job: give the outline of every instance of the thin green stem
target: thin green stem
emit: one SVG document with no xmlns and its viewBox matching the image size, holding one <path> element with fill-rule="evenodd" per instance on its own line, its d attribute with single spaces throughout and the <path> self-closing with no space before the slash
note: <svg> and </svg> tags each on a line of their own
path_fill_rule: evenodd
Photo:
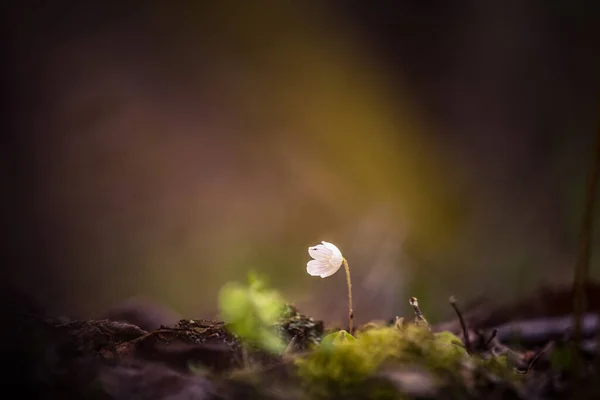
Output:
<svg viewBox="0 0 600 400">
<path fill-rule="evenodd" d="M 348 263 L 344 257 L 343 264 L 345 269 L 348 289 L 348 304 L 349 312 L 348 317 L 349 321 L 348 326 L 349 326 L 348 331 L 351 335 L 353 332 L 353 324 L 354 314 L 353 309 L 352 292 L 352 288 L 350 271 Z"/>
</svg>

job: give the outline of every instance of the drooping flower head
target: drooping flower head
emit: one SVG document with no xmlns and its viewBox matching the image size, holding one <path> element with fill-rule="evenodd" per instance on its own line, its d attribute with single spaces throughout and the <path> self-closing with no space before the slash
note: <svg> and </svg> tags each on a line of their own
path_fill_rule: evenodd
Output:
<svg viewBox="0 0 600 400">
<path fill-rule="evenodd" d="M 333 244 L 322 240 L 322 243 L 308 248 L 308 253 L 314 259 L 307 262 L 307 272 L 312 276 L 319 276 L 322 278 L 328 277 L 336 273 L 342 265 L 343 261 L 343 257 L 341 251 Z"/>
</svg>

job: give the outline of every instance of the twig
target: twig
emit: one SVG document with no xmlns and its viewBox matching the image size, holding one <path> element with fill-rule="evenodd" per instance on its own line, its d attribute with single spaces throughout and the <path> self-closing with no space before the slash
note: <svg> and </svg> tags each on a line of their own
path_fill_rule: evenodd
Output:
<svg viewBox="0 0 600 400">
<path fill-rule="evenodd" d="M 489 338 L 485 341 L 484 346 L 487 348 L 497 335 L 498 331 L 498 329 L 496 328 L 494 328 Z"/>
<path fill-rule="evenodd" d="M 456 313 L 458 317 L 464 337 L 465 343 L 465 348 L 468 354 L 473 354 L 473 350 L 471 344 L 469 334 L 466 327 L 462 314 L 456 304 L 456 300 L 455 296 L 451 296 L 449 300 L 451 305 Z"/>
<path fill-rule="evenodd" d="M 522 370 L 518 368 L 515 370 L 520 374 L 527 374 L 531 369 L 539 358 L 545 353 L 554 347 L 555 343 L 551 341 L 534 355 L 529 361 L 527 366 L 523 369 Z"/>
<path fill-rule="evenodd" d="M 573 286 L 573 293 L 574 297 L 573 301 L 574 321 L 573 328 L 574 342 L 576 349 L 579 349 L 582 338 L 582 317 L 585 310 L 586 295 L 585 288 L 589 273 L 590 255 L 591 251 L 590 246 L 593 226 L 595 201 L 600 171 L 600 127 L 598 127 L 596 134 L 596 142 L 595 151 L 593 155 L 594 160 L 592 164 L 588 177 L 587 189 L 585 206 L 579 238 L 579 249 L 577 263 L 575 267 Z M 577 351 L 576 354 L 576 369 L 575 373 L 577 377 L 581 367 L 581 360 Z"/>
<path fill-rule="evenodd" d="M 423 324 L 429 328 L 429 325 L 423 314 L 420 309 L 417 298 L 416 297 L 412 297 L 409 299 L 409 303 L 413 309 L 415 314 L 415 323 L 418 324 Z"/>
</svg>

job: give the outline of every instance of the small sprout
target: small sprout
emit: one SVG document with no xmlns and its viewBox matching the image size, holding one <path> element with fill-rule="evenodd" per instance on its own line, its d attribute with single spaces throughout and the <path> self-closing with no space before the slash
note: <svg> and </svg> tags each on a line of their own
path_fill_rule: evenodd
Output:
<svg viewBox="0 0 600 400">
<path fill-rule="evenodd" d="M 286 347 L 274 326 L 277 322 L 285 309 L 285 304 L 278 292 L 267 288 L 264 281 L 251 274 L 248 287 L 235 282 L 226 284 L 221 290 L 219 296 L 219 307 L 222 318 L 228 325 L 228 329 L 233 333 L 253 344 L 265 350 L 275 353 L 281 353 Z"/>
<path fill-rule="evenodd" d="M 331 243 L 323 241 L 319 244 L 308 248 L 309 255 L 314 259 L 307 262 L 307 272 L 312 276 L 319 276 L 325 278 L 335 274 L 343 264 L 345 269 L 348 289 L 348 302 L 349 312 L 348 317 L 349 321 L 348 326 L 348 332 L 353 333 L 353 323 L 354 315 L 352 301 L 351 279 L 349 266 L 338 247 Z"/>
<path fill-rule="evenodd" d="M 335 332 L 325 336 L 321 342 L 321 346 L 326 346 L 333 345 L 337 344 L 341 342 L 352 341 L 356 340 L 356 338 L 343 329 L 339 331 Z"/>
<path fill-rule="evenodd" d="M 418 304 L 418 301 L 416 297 L 412 297 L 409 299 L 409 303 L 413 309 L 415 314 L 415 324 L 419 325 L 423 325 L 427 327 L 429 327 L 429 325 L 427 321 L 423 315 Z"/>
<path fill-rule="evenodd" d="M 404 319 L 405 318 L 396 316 L 395 318 L 394 325 L 397 329 L 402 329 L 404 321 Z"/>
</svg>

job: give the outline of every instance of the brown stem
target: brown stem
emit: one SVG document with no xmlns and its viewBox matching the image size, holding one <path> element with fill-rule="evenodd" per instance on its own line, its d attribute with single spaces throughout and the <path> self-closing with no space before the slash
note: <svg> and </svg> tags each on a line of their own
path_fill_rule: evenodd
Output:
<svg viewBox="0 0 600 400">
<path fill-rule="evenodd" d="M 353 309 L 352 292 L 352 288 L 350 271 L 349 266 L 345 258 L 344 257 L 343 264 L 345 269 L 348 289 L 348 306 L 349 310 L 348 319 L 348 331 L 351 335 L 353 332 L 353 324 L 354 314 Z"/>
</svg>

